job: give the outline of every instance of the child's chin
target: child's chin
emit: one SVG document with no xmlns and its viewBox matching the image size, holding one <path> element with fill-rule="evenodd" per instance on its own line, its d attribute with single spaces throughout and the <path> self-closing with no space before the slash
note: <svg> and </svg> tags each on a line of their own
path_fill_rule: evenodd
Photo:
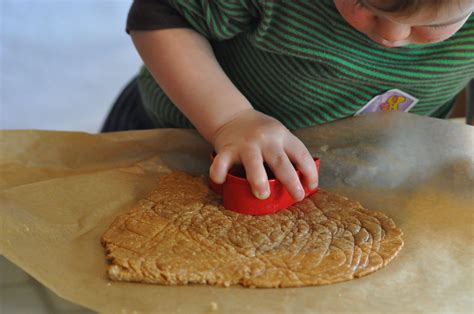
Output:
<svg viewBox="0 0 474 314">
<path fill-rule="evenodd" d="M 371 40 L 380 45 L 386 48 L 396 48 L 405 46 L 410 44 L 410 43 L 405 41 L 391 42 L 383 39 L 377 38 L 369 37 Z"/>
<path fill-rule="evenodd" d="M 376 42 L 378 43 L 384 47 L 387 48 L 397 48 L 402 47 L 408 45 L 408 43 L 399 43 L 383 42 Z"/>
</svg>

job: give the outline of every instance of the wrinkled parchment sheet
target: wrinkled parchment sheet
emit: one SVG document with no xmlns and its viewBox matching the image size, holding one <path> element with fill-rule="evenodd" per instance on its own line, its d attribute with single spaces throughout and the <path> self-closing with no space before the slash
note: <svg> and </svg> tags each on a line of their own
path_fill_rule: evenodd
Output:
<svg viewBox="0 0 474 314">
<path fill-rule="evenodd" d="M 359 312 L 363 313 L 403 312 L 407 313 L 462 312 L 471 313 L 474 309 L 473 227 L 474 193 L 474 128 L 410 114 L 390 113 L 356 117 L 296 132 L 314 154 L 321 157 L 320 186 L 360 201 L 365 207 L 387 213 L 403 231 L 405 244 L 398 257 L 381 270 L 360 279 L 326 286 L 285 289 L 251 289 L 238 287 L 222 288 L 203 286 L 165 286 L 111 282 L 105 277 L 106 261 L 100 238 L 113 219 L 146 194 L 163 174 L 175 169 L 201 174 L 207 174 L 211 149 L 194 131 L 170 129 L 113 133 L 95 135 L 73 132 L 27 131 L 4 131 L 0 133 L 0 233 L 0 253 L 62 297 L 96 311 L 107 313 L 271 313 Z"/>
</svg>

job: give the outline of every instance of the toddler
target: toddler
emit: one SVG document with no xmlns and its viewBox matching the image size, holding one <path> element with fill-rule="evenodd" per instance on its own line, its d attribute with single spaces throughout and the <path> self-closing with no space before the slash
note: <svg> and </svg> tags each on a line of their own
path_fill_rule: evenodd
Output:
<svg viewBox="0 0 474 314">
<path fill-rule="evenodd" d="M 301 170 L 308 185 L 314 188 L 318 183 L 318 176 L 311 155 L 305 146 L 290 130 L 312 126 L 364 113 L 388 110 L 404 111 L 434 117 L 446 117 L 453 105 L 455 97 L 474 76 L 474 18 L 470 16 L 474 8 L 474 0 L 260 0 L 135 0 L 129 13 L 127 28 L 145 65 L 138 76 L 122 94 L 106 122 L 105 130 L 113 130 L 152 127 L 195 127 L 205 139 L 214 145 L 217 155 L 210 169 L 210 178 L 221 184 L 233 164 L 242 163 L 255 196 L 263 200 L 269 196 L 269 186 L 263 163 L 267 163 L 277 177 L 286 187 L 295 200 L 302 200 L 304 191 L 294 168 Z"/>
</svg>

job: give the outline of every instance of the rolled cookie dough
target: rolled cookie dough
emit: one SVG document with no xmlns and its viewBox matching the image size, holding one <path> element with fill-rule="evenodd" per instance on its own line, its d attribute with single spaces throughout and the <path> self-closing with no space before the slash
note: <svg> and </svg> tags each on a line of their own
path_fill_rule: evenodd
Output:
<svg viewBox="0 0 474 314">
<path fill-rule="evenodd" d="M 360 277 L 380 269 L 392 260 L 403 246 L 402 233 L 392 220 L 380 212 L 365 209 L 358 203 L 341 196 L 321 190 L 302 201 L 273 215 L 257 216 L 242 215 L 223 208 L 219 197 L 210 190 L 204 178 L 196 177 L 180 172 L 174 172 L 161 178 L 155 190 L 126 213 L 118 216 L 102 238 L 110 263 L 107 274 L 111 280 L 177 285 L 196 283 L 226 286 L 237 284 L 253 287 L 291 287 L 328 284 Z"/>
</svg>

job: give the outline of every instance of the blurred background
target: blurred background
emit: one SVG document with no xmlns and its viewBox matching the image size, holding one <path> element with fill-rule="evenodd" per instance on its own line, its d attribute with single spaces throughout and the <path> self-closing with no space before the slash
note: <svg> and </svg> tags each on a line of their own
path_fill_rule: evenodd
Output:
<svg viewBox="0 0 474 314">
<path fill-rule="evenodd" d="M 98 131 L 111 105 L 124 85 L 136 74 L 141 63 L 129 37 L 125 31 L 126 18 L 131 0 L 0 0 L 0 74 L 0 129 L 31 129 L 74 130 L 92 132 Z"/>
<path fill-rule="evenodd" d="M 129 37 L 125 32 L 125 22 L 131 0 L 0 0 L 0 129 L 39 129 L 84 131 L 94 133 L 98 131 L 108 111 L 120 91 L 137 72 L 141 63 Z M 6 259 L 0 256 L 0 313 L 90 313 L 88 310 L 63 300 Z"/>
</svg>

